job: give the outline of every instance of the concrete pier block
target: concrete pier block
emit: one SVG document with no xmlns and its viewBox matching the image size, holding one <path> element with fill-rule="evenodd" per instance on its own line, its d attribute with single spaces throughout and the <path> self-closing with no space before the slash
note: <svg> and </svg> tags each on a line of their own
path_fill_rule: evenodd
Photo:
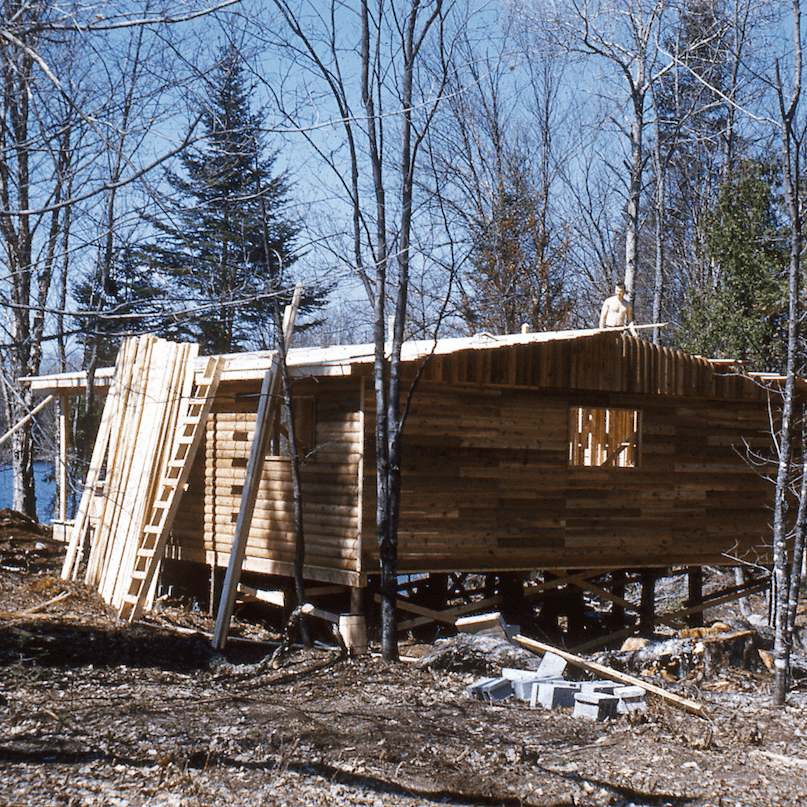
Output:
<svg viewBox="0 0 807 807">
<path fill-rule="evenodd" d="M 542 658 L 537 672 L 548 678 L 562 678 L 568 665 L 567 661 L 561 657 L 551 652 L 547 651 Z"/>
<path fill-rule="evenodd" d="M 564 708 L 573 708 L 575 693 L 580 691 L 581 684 L 579 682 L 561 681 L 557 680 L 548 682 L 540 682 L 534 686 L 531 695 L 530 705 L 534 709 L 538 704 L 547 709 Z"/>
<path fill-rule="evenodd" d="M 636 686 L 625 686 L 616 688 L 613 694 L 618 699 L 617 704 L 617 712 L 620 714 L 625 714 L 637 711 L 642 711 L 646 710 L 646 703 L 645 698 L 646 692 L 642 687 Z"/>
<path fill-rule="evenodd" d="M 466 687 L 466 691 L 478 700 L 489 701 L 501 700 L 509 697 L 513 695 L 513 689 L 510 681 L 504 678 L 483 678 Z"/>
<path fill-rule="evenodd" d="M 486 678 L 482 678 L 475 681 L 466 687 L 466 691 L 473 697 L 478 700 L 483 700 L 482 691 L 482 687 L 496 681 L 496 678 L 488 677 Z"/>
<path fill-rule="evenodd" d="M 610 694 L 599 692 L 577 692 L 574 697 L 574 709 L 573 716 L 581 718 L 599 721 L 616 716 L 618 699 Z"/>
<path fill-rule="evenodd" d="M 582 682 L 581 691 L 584 692 L 596 692 L 608 694 L 614 694 L 614 691 L 623 686 L 617 682 L 606 680 L 596 680 L 594 681 L 590 681 Z"/>
</svg>

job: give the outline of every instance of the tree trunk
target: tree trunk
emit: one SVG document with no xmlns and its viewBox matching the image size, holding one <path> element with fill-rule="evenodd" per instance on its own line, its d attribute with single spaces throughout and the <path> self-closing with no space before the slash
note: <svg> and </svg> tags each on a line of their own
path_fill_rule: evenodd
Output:
<svg viewBox="0 0 807 807">
<path fill-rule="evenodd" d="M 778 464 L 774 508 L 773 553 L 774 557 L 773 580 L 774 622 L 774 676 L 773 703 L 777 706 L 784 706 L 789 682 L 790 647 L 788 640 L 788 603 L 790 588 L 787 539 L 787 496 L 790 480 L 795 394 L 795 379 L 799 347 L 800 283 L 800 258 L 802 246 L 802 232 L 800 196 L 800 142 L 794 123 L 800 100 L 802 57 L 800 22 L 800 0 L 793 0 L 794 76 L 790 97 L 786 104 L 783 85 L 777 69 L 777 87 L 780 106 L 782 146 L 781 155 L 785 201 L 790 223 L 790 249 L 786 379 L 778 441 Z"/>
</svg>

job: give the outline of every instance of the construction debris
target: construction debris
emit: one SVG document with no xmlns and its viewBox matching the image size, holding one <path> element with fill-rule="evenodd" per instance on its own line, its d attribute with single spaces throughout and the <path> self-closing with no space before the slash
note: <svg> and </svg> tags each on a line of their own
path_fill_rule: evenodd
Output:
<svg viewBox="0 0 807 807">
<path fill-rule="evenodd" d="M 505 640 L 483 635 L 462 633 L 450 638 L 438 640 L 430 651 L 418 661 L 417 666 L 423 669 L 466 672 L 481 675 L 490 676 L 499 671 L 504 667 L 519 668 L 526 670 L 537 670 L 540 665 L 539 659 L 533 654 Z"/>
<path fill-rule="evenodd" d="M 496 638 L 509 641 L 520 632 L 518 626 L 510 625 L 506 622 L 500 612 L 485 614 L 480 614 L 457 618 L 455 626 L 459 632 L 480 635 L 492 636 Z"/>
<path fill-rule="evenodd" d="M 610 680 L 572 681 L 559 677 L 542 677 L 541 672 L 505 668 L 500 676 L 479 679 L 466 687 L 466 691 L 477 700 L 492 702 L 506 699 L 514 696 L 520 700 L 529 702 L 531 708 L 541 707 L 548 710 L 562 708 L 573 709 L 573 716 L 595 720 L 602 720 L 645 709 L 645 689 L 637 686 L 622 686 Z M 548 668 L 554 664 L 552 657 L 559 658 L 556 654 L 546 652 L 544 660 L 549 659 Z"/>
<path fill-rule="evenodd" d="M 588 672 L 593 673 L 629 686 L 638 686 L 693 714 L 705 717 L 706 715 L 703 705 L 676 695 L 662 688 L 596 663 L 567 652 L 519 635 L 515 640 L 522 646 L 541 653 L 552 652 L 560 656 L 570 663 Z"/>
</svg>

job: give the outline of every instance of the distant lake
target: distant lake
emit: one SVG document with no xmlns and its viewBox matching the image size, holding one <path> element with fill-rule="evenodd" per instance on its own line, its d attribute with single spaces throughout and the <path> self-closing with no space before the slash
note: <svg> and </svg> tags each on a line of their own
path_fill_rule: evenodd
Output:
<svg viewBox="0 0 807 807">
<path fill-rule="evenodd" d="M 54 516 L 56 505 L 57 488 L 53 463 L 47 462 L 34 462 L 34 471 L 38 522 L 45 524 L 50 524 Z M 0 508 L 11 508 L 13 500 L 13 478 L 12 467 L 10 462 L 0 466 Z"/>
</svg>

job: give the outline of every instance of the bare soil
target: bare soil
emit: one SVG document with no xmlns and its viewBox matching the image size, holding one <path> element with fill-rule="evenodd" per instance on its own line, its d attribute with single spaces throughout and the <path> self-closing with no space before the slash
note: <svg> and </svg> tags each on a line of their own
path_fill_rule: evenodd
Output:
<svg viewBox="0 0 807 807">
<path fill-rule="evenodd" d="M 375 654 L 348 660 L 330 649 L 295 650 L 277 667 L 267 662 L 270 644 L 232 642 L 225 660 L 213 653 L 203 631 L 212 629 L 206 616 L 172 607 L 136 626 L 123 623 L 87 588 L 57 579 L 62 548 L 32 525 L 17 524 L 4 510 L 0 515 L 0 805 L 183 805 L 203 807 L 253 805 L 561 805 L 807 805 L 807 690 L 797 687 L 783 710 L 769 707 L 770 673 L 726 667 L 706 679 L 689 674 L 685 682 L 652 681 L 707 705 L 710 719 L 694 717 L 653 698 L 644 714 L 598 723 L 573 718 L 569 710 L 545 711 L 513 699 L 492 704 L 474 701 L 464 689 L 479 673 L 421 669 L 413 662 L 384 663 Z M 266 638 L 264 629 L 240 623 L 243 634 Z M 424 648 L 402 647 L 402 653 L 420 654 Z"/>
</svg>

